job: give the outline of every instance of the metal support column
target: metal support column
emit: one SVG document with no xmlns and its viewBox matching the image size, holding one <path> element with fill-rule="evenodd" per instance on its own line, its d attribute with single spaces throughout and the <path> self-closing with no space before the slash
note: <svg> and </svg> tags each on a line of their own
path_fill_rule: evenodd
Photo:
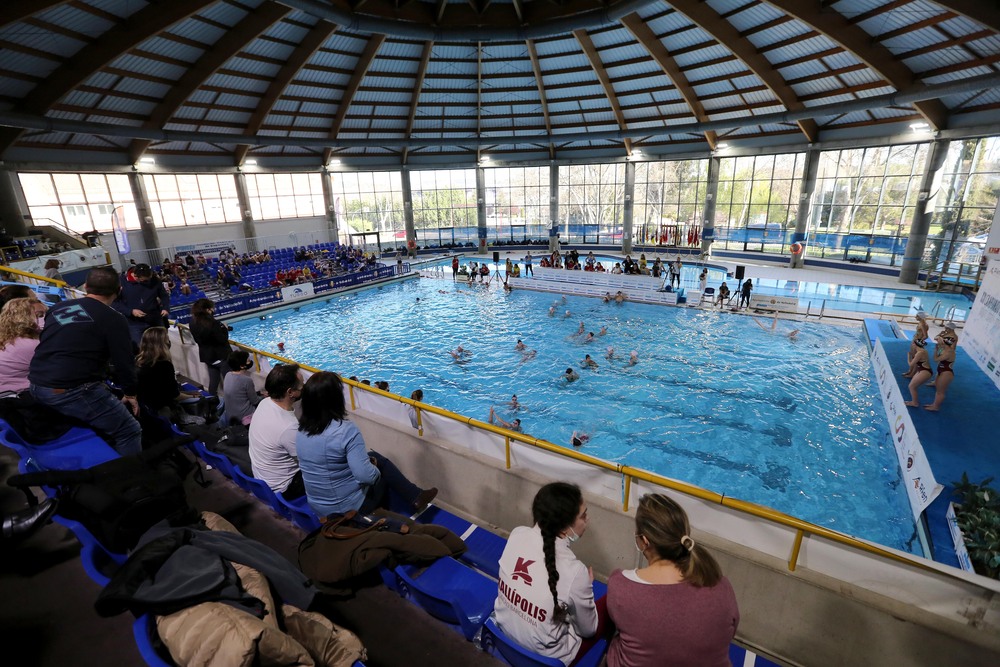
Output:
<svg viewBox="0 0 1000 667">
<path fill-rule="evenodd" d="M 160 247 L 158 237 L 151 213 L 148 196 L 141 174 L 135 171 L 128 173 L 129 182 L 138 215 L 143 242 L 146 250 L 156 249 Z"/>
<path fill-rule="evenodd" d="M 242 225 L 244 237 L 248 251 L 251 250 L 249 240 L 257 238 L 256 231 L 253 223 L 253 219 L 249 196 L 246 184 L 246 176 L 241 172 L 236 172 L 235 179 L 238 200 L 241 212 Z M 262 248 L 252 248 L 257 251 L 262 250 Z"/>
<path fill-rule="evenodd" d="M 321 180 L 323 192 L 324 204 L 324 208 L 326 212 L 326 219 L 330 232 L 332 242 L 340 243 L 338 220 L 335 205 L 335 199 L 333 193 L 333 179 L 338 176 L 324 168 L 321 174 Z"/>
<path fill-rule="evenodd" d="M 0 171 L 0 226 L 2 232 L 14 237 L 25 236 L 29 227 L 33 225 L 27 205 L 19 180 L 15 171 L 4 169 Z"/>
<path fill-rule="evenodd" d="M 551 163 L 549 178 L 550 183 L 549 210 L 549 219 L 550 223 L 549 234 L 549 253 L 559 251 L 559 166 Z"/>
<path fill-rule="evenodd" d="M 791 238 L 791 244 L 799 243 L 801 247 L 800 253 L 790 255 L 790 268 L 803 268 L 806 252 L 806 245 L 808 224 L 812 211 L 811 204 L 817 178 L 820 154 L 819 150 L 811 148 L 806 152 L 802 179 L 799 195 L 799 200 L 795 230 Z"/>
<path fill-rule="evenodd" d="M 403 200 L 404 216 L 404 224 L 408 254 L 412 258 L 416 256 L 416 238 L 413 211 L 410 172 L 408 168 L 404 167 L 401 171 L 401 187 Z"/>
<path fill-rule="evenodd" d="M 708 160 L 707 186 L 706 190 L 703 225 L 701 235 L 701 254 L 706 257 L 710 255 L 712 244 L 714 240 L 714 224 L 721 158 L 713 155 Z"/>
<path fill-rule="evenodd" d="M 476 194 L 477 208 L 477 226 L 478 248 L 479 254 L 485 254 L 486 250 L 488 237 L 487 216 L 485 193 L 485 173 L 483 167 L 477 165 L 475 169 Z"/>
<path fill-rule="evenodd" d="M 625 165 L 625 173 L 623 201 L 622 244 L 622 252 L 627 255 L 632 253 L 634 200 L 635 180 L 635 162 L 628 161 Z"/>
<path fill-rule="evenodd" d="M 899 282 L 907 284 L 916 284 L 920 268 L 920 264 L 926 244 L 932 215 L 928 210 L 935 194 L 931 192 L 937 174 L 942 167 L 948 153 L 949 141 L 938 139 L 930 143 L 918 196 L 915 207 L 899 276 Z"/>
</svg>

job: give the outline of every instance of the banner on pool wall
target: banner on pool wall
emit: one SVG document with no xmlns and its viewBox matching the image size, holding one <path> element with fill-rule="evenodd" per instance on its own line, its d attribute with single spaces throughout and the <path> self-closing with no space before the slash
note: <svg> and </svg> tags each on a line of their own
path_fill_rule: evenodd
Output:
<svg viewBox="0 0 1000 667">
<path fill-rule="evenodd" d="M 990 262 L 975 302 L 967 319 L 963 330 L 960 344 L 972 357 L 983 372 L 987 374 L 997 387 L 1000 388 L 1000 336 L 995 332 L 1000 331 L 1000 260 L 995 260 Z"/>
<path fill-rule="evenodd" d="M 942 485 L 936 482 L 912 421 L 899 386 L 893 373 L 880 340 L 877 340 L 871 358 L 883 405 L 890 427 L 890 431 L 915 520 L 943 489 Z"/>
<path fill-rule="evenodd" d="M 750 309 L 771 310 L 794 313 L 798 311 L 798 297 L 790 297 L 786 296 L 757 294 L 752 296 L 750 303 Z"/>
<path fill-rule="evenodd" d="M 312 297 L 315 293 L 311 282 L 298 284 L 282 288 L 281 293 L 283 301 L 289 301 Z"/>
</svg>

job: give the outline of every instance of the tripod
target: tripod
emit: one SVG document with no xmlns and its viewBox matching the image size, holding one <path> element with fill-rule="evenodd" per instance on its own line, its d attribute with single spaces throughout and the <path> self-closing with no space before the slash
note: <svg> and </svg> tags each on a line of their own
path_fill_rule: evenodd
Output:
<svg viewBox="0 0 1000 667">
<path fill-rule="evenodd" d="M 499 267 L 495 268 L 495 269 L 493 274 L 489 280 L 488 284 L 493 284 L 491 283 L 495 280 L 502 283 L 505 287 L 507 285 L 507 281 L 505 277 L 501 273 Z"/>
</svg>

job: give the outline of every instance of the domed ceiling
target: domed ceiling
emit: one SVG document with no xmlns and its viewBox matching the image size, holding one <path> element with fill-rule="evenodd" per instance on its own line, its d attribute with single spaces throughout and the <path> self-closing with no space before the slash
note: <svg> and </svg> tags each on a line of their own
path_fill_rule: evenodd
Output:
<svg viewBox="0 0 1000 667">
<path fill-rule="evenodd" d="M 565 160 L 650 155 L 704 154 L 724 143 L 752 146 L 795 145 L 909 132 L 995 127 L 1000 121 L 1000 10 L 995 2 L 902 0 L 193 0 L 6 0 L 0 8 L 0 158 L 10 162 L 134 164 L 144 157 L 221 166 L 241 165 L 250 158 L 264 165 L 317 167 L 335 160 L 372 165 L 473 162 L 485 154 L 502 161 Z"/>
</svg>

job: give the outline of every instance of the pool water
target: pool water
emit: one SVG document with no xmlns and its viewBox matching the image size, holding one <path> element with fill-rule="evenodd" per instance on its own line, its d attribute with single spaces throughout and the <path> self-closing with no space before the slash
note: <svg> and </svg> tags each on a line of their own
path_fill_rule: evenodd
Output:
<svg viewBox="0 0 1000 667">
<path fill-rule="evenodd" d="M 710 311 L 633 304 L 604 304 L 600 300 L 518 290 L 508 294 L 496 286 L 424 279 L 364 290 L 233 322 L 235 340 L 271 352 L 283 341 L 286 356 L 314 366 L 389 384 L 392 392 L 407 396 L 416 388 L 424 389 L 425 402 L 486 421 L 491 405 L 505 421 L 520 416 L 526 433 L 569 448 L 573 430 L 591 435 L 582 451 L 613 462 L 620 462 L 774 508 L 815 523 L 906 551 L 916 550 L 913 521 L 860 329 L 780 321 L 772 333 L 770 320 Z M 456 363 L 447 352 L 460 344 L 473 353 L 466 363 Z M 582 320 L 587 332 L 608 331 L 588 344 L 576 333 Z M 520 337 L 536 355 L 527 360 L 513 348 Z M 562 377 L 567 367 L 575 368 L 581 379 L 569 384 Z M 524 407 L 514 412 L 506 406 L 514 393 Z M 587 353 L 600 365 L 595 370 L 581 366 Z M 639 354 L 636 366 L 626 363 L 631 349 Z M 793 341 L 787 335 L 794 326 L 801 330 Z M 608 346 L 615 348 L 612 360 L 605 359 Z"/>
</svg>

